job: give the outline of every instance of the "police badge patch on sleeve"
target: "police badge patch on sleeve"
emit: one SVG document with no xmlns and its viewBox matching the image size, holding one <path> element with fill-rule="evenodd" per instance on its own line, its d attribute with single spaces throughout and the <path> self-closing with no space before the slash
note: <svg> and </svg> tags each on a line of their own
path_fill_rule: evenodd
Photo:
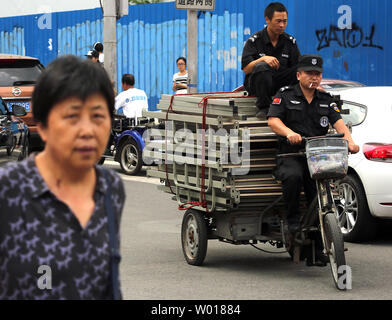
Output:
<svg viewBox="0 0 392 320">
<path fill-rule="evenodd" d="M 320 125 L 324 128 L 328 127 L 329 123 L 329 120 L 327 116 L 323 116 L 320 120 Z"/>
<path fill-rule="evenodd" d="M 334 109 L 335 111 L 340 113 L 340 109 L 339 108 L 335 102 L 334 102 L 332 103 L 331 103 L 330 107 Z"/>
</svg>

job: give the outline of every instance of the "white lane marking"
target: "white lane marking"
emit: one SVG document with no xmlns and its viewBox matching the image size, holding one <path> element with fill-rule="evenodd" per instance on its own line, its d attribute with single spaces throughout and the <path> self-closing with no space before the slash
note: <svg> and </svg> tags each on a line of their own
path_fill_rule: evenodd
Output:
<svg viewBox="0 0 392 320">
<path fill-rule="evenodd" d="M 161 185 L 160 180 L 161 179 L 145 177 L 132 176 L 128 176 L 120 174 L 122 180 L 129 181 L 141 182 L 146 183 L 158 185 Z"/>
<path fill-rule="evenodd" d="M 179 215 L 178 218 L 174 219 L 166 220 L 160 220 L 150 221 L 144 222 L 137 224 L 137 228 L 142 231 L 156 234 L 158 233 L 181 234 L 182 216 Z"/>
<path fill-rule="evenodd" d="M 159 178 L 148 177 L 144 176 L 130 176 L 122 173 L 120 168 L 120 164 L 114 161 L 110 160 L 105 160 L 104 166 L 110 167 L 112 169 L 117 172 L 122 179 L 122 180 L 127 181 L 141 182 L 146 183 L 158 185 L 161 185 L 160 180 Z M 142 168 L 142 173 L 144 172 L 145 174 L 145 167 Z"/>
</svg>

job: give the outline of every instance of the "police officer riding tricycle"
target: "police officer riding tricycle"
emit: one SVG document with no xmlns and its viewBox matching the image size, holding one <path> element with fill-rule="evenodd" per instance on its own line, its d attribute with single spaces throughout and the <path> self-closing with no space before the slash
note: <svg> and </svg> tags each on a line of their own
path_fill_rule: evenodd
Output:
<svg viewBox="0 0 392 320">
<path fill-rule="evenodd" d="M 261 211 L 258 215 L 246 220 L 246 213 L 233 211 L 228 215 L 217 212 L 201 213 L 194 209 L 189 209 L 184 216 L 182 226 L 182 245 L 185 258 L 190 265 L 201 265 L 206 257 L 208 239 L 215 239 L 234 244 L 248 244 L 267 243 L 278 248 L 285 248 L 284 251 L 266 252 L 271 253 L 281 253 L 288 252 L 295 264 L 306 259 L 306 266 L 326 266 L 329 262 L 335 286 L 339 289 L 344 290 L 339 281 L 339 273 L 345 272 L 346 263 L 343 237 L 337 219 L 337 210 L 335 205 L 338 196 L 336 183 L 336 179 L 341 179 L 347 174 L 348 154 L 348 145 L 347 140 L 343 139 L 343 134 L 334 134 L 318 137 L 302 137 L 306 149 L 295 153 L 277 154 L 278 161 L 284 160 L 307 161 L 309 177 L 315 182 L 316 190 L 316 196 L 309 204 L 303 199 L 299 199 L 298 218 L 297 224 L 290 220 L 290 216 L 287 217 L 287 208 L 285 204 L 284 193 Z M 276 177 L 276 181 L 281 182 Z M 267 251 L 257 247 L 262 251 Z"/>
<path fill-rule="evenodd" d="M 186 261 L 192 265 L 201 265 L 205 259 L 208 239 L 216 239 L 234 244 L 247 244 L 268 243 L 285 251 L 273 253 L 288 252 L 295 263 L 306 259 L 306 266 L 326 266 L 329 262 L 335 286 L 340 290 L 346 290 L 339 276 L 346 271 L 345 251 L 343 237 L 337 219 L 338 213 L 335 204 L 339 197 L 338 188 L 339 181 L 348 173 L 348 152 L 356 153 L 360 149 L 354 142 L 348 129 L 341 118 L 339 100 L 329 94 L 316 89 L 320 84 L 322 76 L 322 61 L 321 56 L 308 56 L 300 58 L 297 76 L 299 84 L 282 88 L 275 96 L 267 114 L 268 127 L 278 136 L 276 159 L 276 167 L 271 178 L 250 176 L 238 181 L 243 181 L 245 187 L 240 186 L 245 193 L 240 195 L 246 200 L 246 190 L 251 190 L 257 187 L 256 181 L 265 192 L 259 194 L 266 198 L 265 203 L 258 212 L 241 209 L 228 212 L 210 211 L 200 206 L 188 209 L 183 218 L 181 238 L 183 251 Z M 176 199 L 180 202 L 181 198 L 178 194 Z M 335 133 L 329 134 L 332 129 Z"/>
</svg>

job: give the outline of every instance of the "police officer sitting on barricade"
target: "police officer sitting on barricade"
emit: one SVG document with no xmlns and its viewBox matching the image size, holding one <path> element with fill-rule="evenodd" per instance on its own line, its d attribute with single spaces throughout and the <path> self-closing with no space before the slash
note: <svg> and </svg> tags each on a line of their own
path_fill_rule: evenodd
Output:
<svg viewBox="0 0 392 320">
<path fill-rule="evenodd" d="M 252 95 L 257 96 L 257 106 L 260 110 L 256 116 L 264 120 L 272 98 L 281 87 L 297 83 L 296 73 L 298 60 L 300 53 L 295 38 L 284 32 L 287 25 L 288 12 L 285 6 L 278 2 L 272 2 L 266 8 L 264 14 L 267 23 L 267 27 L 253 34 L 247 41 L 244 47 L 242 55 L 242 69 L 246 75 L 244 85 L 245 89 Z"/>
<path fill-rule="evenodd" d="M 280 153 L 298 152 L 301 148 L 302 136 L 306 137 L 327 135 L 330 123 L 338 133 L 344 133 L 344 137 L 348 142 L 350 152 L 355 153 L 359 152 L 359 146 L 354 143 L 349 130 L 342 119 L 331 94 L 317 90 L 321 82 L 323 69 L 322 68 L 323 61 L 320 55 L 302 55 L 299 60 L 297 76 L 299 83 L 295 85 L 281 88 L 273 100 L 268 113 L 268 124 L 273 131 L 281 137 L 278 148 Z M 316 184 L 311 178 L 308 169 L 306 159 L 301 157 L 291 157 L 287 158 L 278 158 L 276 176 L 282 183 L 283 195 L 287 211 L 288 230 L 292 233 L 298 232 L 300 216 L 299 209 L 300 193 L 303 185 L 308 206 L 317 194 Z"/>
</svg>

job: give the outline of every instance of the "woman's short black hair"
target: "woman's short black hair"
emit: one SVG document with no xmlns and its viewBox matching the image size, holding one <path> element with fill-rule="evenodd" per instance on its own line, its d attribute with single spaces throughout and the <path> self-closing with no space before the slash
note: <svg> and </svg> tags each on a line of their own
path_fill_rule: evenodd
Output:
<svg viewBox="0 0 392 320">
<path fill-rule="evenodd" d="M 180 57 L 176 60 L 176 64 L 181 60 L 183 60 L 185 63 L 186 66 L 187 62 L 187 61 L 185 57 Z"/>
<path fill-rule="evenodd" d="M 100 65 L 89 60 L 81 59 L 72 55 L 68 55 L 59 58 L 50 63 L 43 73 L 39 77 L 32 96 L 33 112 L 34 119 L 46 126 L 50 111 L 56 104 L 74 96 L 84 101 L 93 94 L 101 94 L 106 101 L 108 106 L 111 117 L 114 111 L 114 101 L 115 96 L 112 84 L 106 71 Z"/>
</svg>

